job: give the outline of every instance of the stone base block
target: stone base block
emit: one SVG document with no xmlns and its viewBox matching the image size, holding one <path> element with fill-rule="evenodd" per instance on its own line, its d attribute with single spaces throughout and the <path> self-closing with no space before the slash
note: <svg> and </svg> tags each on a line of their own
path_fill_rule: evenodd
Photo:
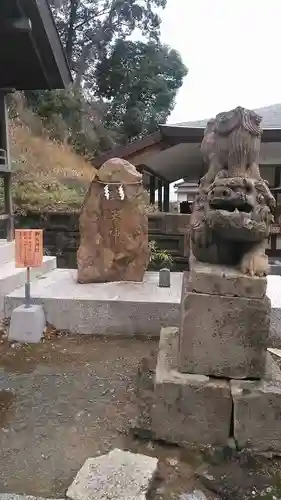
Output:
<svg viewBox="0 0 281 500">
<path fill-rule="evenodd" d="M 15 309 L 12 314 L 11 319 L 8 337 L 10 341 L 11 340 L 20 342 L 25 343 L 38 343 L 41 339 L 46 325 L 44 311 L 42 305 L 32 305 L 26 309 L 25 305 L 21 305 Z"/>
<path fill-rule="evenodd" d="M 262 298 L 266 295 L 267 279 L 258 277 L 251 277 L 241 273 L 238 269 L 231 267 L 216 265 L 206 264 L 193 259 L 191 262 L 191 277 L 192 289 L 191 291 L 199 293 L 221 295 L 225 296 L 225 295 L 237 297 Z"/>
<path fill-rule="evenodd" d="M 229 383 L 224 380 L 216 380 L 203 375 L 193 375 L 180 373 L 177 369 L 177 361 L 179 338 L 178 328 L 163 328 L 161 332 L 156 371 L 154 389 L 154 401 L 151 411 L 151 427 L 156 439 L 162 439 L 168 442 L 183 445 L 193 443 L 202 444 L 225 445 L 229 437 L 232 411 L 232 403 Z"/>
<path fill-rule="evenodd" d="M 251 449 L 260 452 L 270 452 L 281 453 L 281 381 L 280 370 L 276 370 L 276 365 L 273 372 L 270 374 L 276 378 L 270 381 L 269 373 L 263 381 L 231 381 L 231 391 L 234 407 L 234 411 L 233 415 L 234 421 L 233 426 L 235 439 L 239 449 Z"/>
<path fill-rule="evenodd" d="M 263 378 L 265 365 L 265 351 L 268 346 L 268 341 L 270 322 L 270 302 L 268 298 L 249 298 L 189 292 L 192 285 L 189 277 L 185 274 L 183 287 L 181 328 L 179 358 L 179 371 L 187 373 L 200 374 L 211 376 L 242 379 L 247 378 Z"/>
</svg>

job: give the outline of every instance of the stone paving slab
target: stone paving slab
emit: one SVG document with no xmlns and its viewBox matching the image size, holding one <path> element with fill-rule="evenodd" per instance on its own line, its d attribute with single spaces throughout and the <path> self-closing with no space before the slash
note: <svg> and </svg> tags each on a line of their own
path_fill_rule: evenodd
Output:
<svg viewBox="0 0 281 500">
<path fill-rule="evenodd" d="M 157 471 L 158 459 L 140 454 L 136 454 L 118 449 L 115 449 L 106 455 L 94 458 L 87 459 L 74 480 L 68 489 L 66 495 L 72 500 L 145 500 L 153 479 Z"/>
<path fill-rule="evenodd" d="M 58 329 L 80 334 L 118 334 L 131 336 L 141 334 L 159 336 L 161 327 L 179 325 L 180 306 L 182 282 L 182 273 L 171 273 L 171 288 L 158 288 L 159 272 L 146 272 L 143 283 L 127 282 L 77 284 L 77 274 L 76 270 L 57 269 L 32 284 L 31 291 L 32 303 L 44 305 L 46 321 Z M 9 318 L 13 310 L 24 302 L 24 286 L 7 295 L 5 299 L 5 314 Z"/>
</svg>

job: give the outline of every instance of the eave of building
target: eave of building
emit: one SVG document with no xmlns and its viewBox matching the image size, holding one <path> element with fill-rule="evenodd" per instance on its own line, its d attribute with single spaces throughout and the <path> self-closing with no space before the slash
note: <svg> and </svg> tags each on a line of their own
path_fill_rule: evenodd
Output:
<svg viewBox="0 0 281 500">
<path fill-rule="evenodd" d="M 5 90 L 62 89 L 71 84 L 72 80 L 70 70 L 66 58 L 54 21 L 48 0 L 0 0 L 0 63 L 2 70 L 0 76 L 0 88 Z"/>
<path fill-rule="evenodd" d="M 168 182 L 174 182 L 185 177 L 190 182 L 197 182 L 204 172 L 204 167 L 200 150 L 200 147 L 204 132 L 204 127 L 191 127 L 179 125 L 162 125 L 157 133 L 135 142 L 112 150 L 108 153 L 99 157 L 94 160 L 94 165 L 98 168 L 107 160 L 114 157 L 120 157 L 129 161 L 141 170 Z M 281 128 L 265 128 L 263 131 L 260 158 L 260 164 L 265 165 L 276 165 L 281 164 Z"/>
</svg>

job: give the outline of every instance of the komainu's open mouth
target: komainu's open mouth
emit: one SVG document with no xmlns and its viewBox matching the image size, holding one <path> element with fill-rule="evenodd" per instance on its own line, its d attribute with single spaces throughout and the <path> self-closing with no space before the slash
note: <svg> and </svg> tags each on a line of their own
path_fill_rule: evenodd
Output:
<svg viewBox="0 0 281 500">
<path fill-rule="evenodd" d="M 251 204 L 244 200 L 238 199 L 231 199 L 231 200 L 219 198 L 213 198 L 209 203 L 211 209 L 218 210 L 222 210 L 230 212 L 240 211 L 239 212 L 251 213 L 253 209 L 253 207 Z"/>
</svg>

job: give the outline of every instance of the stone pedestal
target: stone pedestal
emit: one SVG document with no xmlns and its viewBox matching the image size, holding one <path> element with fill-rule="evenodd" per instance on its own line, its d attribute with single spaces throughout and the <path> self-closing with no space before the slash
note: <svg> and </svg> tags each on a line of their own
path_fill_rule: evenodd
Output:
<svg viewBox="0 0 281 500">
<path fill-rule="evenodd" d="M 232 407 L 229 381 L 216 379 L 201 375 L 184 374 L 179 372 L 177 366 L 179 339 L 179 332 L 177 328 L 163 328 L 161 332 L 154 386 L 154 400 L 151 411 L 151 425 L 153 434 L 157 439 L 161 439 L 171 443 L 182 444 L 194 443 L 220 445 L 225 445 L 229 436 Z"/>
<path fill-rule="evenodd" d="M 265 278 L 251 278 L 231 269 L 194 263 L 190 274 L 185 273 L 183 284 L 179 359 L 179 371 L 186 373 L 203 374 L 209 376 L 232 378 L 261 378 L 264 374 L 266 348 L 268 344 L 270 321 L 270 300 L 265 296 L 266 282 Z"/>
<path fill-rule="evenodd" d="M 281 372 L 278 365 L 267 351 L 269 330 L 270 302 L 266 296 L 266 279 L 246 276 L 233 269 L 224 268 L 220 266 L 211 266 L 193 262 L 192 271 L 184 275 L 181 308 L 181 328 L 162 328 L 161 333 L 154 382 L 149 398 L 145 398 L 149 403 L 139 423 L 145 422 L 145 431 L 149 427 L 154 438 L 184 446 L 190 444 L 227 445 L 229 438 L 234 438 L 238 448 L 248 448 L 264 452 L 272 451 L 281 455 Z"/>
</svg>

